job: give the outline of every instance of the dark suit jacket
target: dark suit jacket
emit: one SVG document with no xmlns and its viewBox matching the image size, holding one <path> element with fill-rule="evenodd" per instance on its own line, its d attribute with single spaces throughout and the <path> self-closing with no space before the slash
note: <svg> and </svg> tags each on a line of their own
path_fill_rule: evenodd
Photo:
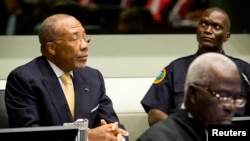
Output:
<svg viewBox="0 0 250 141">
<path fill-rule="evenodd" d="M 13 127 L 46 126 L 61 125 L 66 122 L 73 122 L 74 120 L 70 113 L 68 105 L 58 79 L 45 57 L 38 57 L 30 62 L 13 70 L 9 75 L 7 79 L 5 98 L 7 110 L 9 118 L 9 126 Z M 76 104 L 76 119 L 81 118 L 87 118 L 89 121 L 89 129 L 99 125 L 100 119 L 104 119 L 108 122 L 115 122 L 119 120 L 113 108 L 111 99 L 106 95 L 104 81 L 102 74 L 98 70 L 88 67 L 73 70 L 74 77 L 73 82 L 74 84 Z M 124 128 L 122 124 L 120 127 Z"/>
</svg>

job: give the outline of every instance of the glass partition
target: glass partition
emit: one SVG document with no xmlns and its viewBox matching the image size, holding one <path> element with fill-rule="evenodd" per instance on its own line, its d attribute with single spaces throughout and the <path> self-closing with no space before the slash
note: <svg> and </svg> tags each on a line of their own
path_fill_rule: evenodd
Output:
<svg viewBox="0 0 250 141">
<path fill-rule="evenodd" d="M 81 21 L 87 31 L 87 34 L 176 34 L 180 33 L 182 34 L 195 33 L 195 29 L 201 13 L 205 8 L 215 6 L 223 8 L 230 16 L 232 25 L 231 32 L 234 33 L 250 33 L 250 11 L 247 6 L 249 6 L 248 0 L 242 0 L 238 1 L 234 0 L 0 0 L 0 7 L 1 11 L 0 18 L 0 35 L 36 35 L 40 24 L 45 18 L 52 14 L 59 13 L 65 13 L 73 15 Z"/>
</svg>

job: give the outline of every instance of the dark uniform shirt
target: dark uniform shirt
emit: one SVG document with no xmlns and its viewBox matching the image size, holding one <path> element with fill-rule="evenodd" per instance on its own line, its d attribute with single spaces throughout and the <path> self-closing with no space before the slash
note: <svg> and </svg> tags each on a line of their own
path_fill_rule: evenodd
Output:
<svg viewBox="0 0 250 141">
<path fill-rule="evenodd" d="M 145 111 L 147 112 L 152 108 L 158 109 L 166 113 L 170 114 L 171 110 L 171 109 L 180 108 L 182 104 L 184 95 L 184 86 L 187 70 L 192 61 L 199 55 L 197 53 L 192 55 L 179 58 L 170 63 L 169 65 L 165 67 L 157 77 L 151 86 L 146 94 L 141 101 L 141 103 Z M 239 69 L 242 75 L 242 94 L 247 99 L 245 100 L 250 101 L 249 97 L 250 93 L 250 89 L 248 80 L 250 79 L 250 64 L 242 60 L 229 56 L 228 57 L 230 58 L 235 62 Z M 250 115 L 250 107 L 249 109 L 250 104 L 248 103 L 244 106 L 246 107 L 239 108 L 237 109 L 235 117 L 236 116 L 241 116 Z"/>
</svg>

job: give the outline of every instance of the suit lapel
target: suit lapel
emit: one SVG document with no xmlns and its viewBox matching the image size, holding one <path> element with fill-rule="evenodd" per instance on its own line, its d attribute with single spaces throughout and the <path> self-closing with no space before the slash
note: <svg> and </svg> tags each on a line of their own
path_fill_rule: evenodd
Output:
<svg viewBox="0 0 250 141">
<path fill-rule="evenodd" d="M 43 84 L 47 90 L 49 96 L 55 109 L 56 109 L 57 114 L 62 123 L 67 122 L 71 122 L 73 121 L 73 117 L 71 115 L 67 102 L 60 84 L 58 79 L 56 75 L 48 63 L 47 60 L 44 60 L 41 65 L 42 66 L 41 70 L 42 69 L 44 76 Z"/>
<path fill-rule="evenodd" d="M 84 101 L 88 101 L 88 100 L 90 97 L 90 89 L 88 81 L 87 82 L 85 78 L 84 80 L 84 77 L 78 74 L 77 71 L 74 71 L 74 77 L 73 81 L 75 90 L 75 100 L 76 108 L 75 106 L 76 114 L 76 118 L 89 118 L 88 116 L 89 114 L 90 109 L 89 102 L 82 102 Z M 84 114 L 84 117 L 83 116 Z"/>
</svg>

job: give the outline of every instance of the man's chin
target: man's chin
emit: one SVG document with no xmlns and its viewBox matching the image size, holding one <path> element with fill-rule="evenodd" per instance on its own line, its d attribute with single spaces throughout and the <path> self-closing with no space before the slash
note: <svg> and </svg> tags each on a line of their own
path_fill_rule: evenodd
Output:
<svg viewBox="0 0 250 141">
<path fill-rule="evenodd" d="M 78 68 L 82 68 L 86 66 L 86 62 L 82 63 L 78 63 L 75 67 L 77 69 Z"/>
</svg>

